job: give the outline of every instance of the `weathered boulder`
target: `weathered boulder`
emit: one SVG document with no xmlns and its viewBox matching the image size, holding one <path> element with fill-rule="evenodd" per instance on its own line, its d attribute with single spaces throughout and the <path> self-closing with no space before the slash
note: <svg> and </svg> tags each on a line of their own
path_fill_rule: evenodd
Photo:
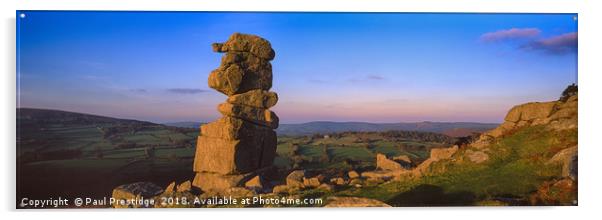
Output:
<svg viewBox="0 0 602 220">
<path fill-rule="evenodd" d="M 347 174 L 350 179 L 353 179 L 361 177 L 359 176 L 361 175 L 357 172 L 353 170 L 352 170 L 347 173 Z"/>
<path fill-rule="evenodd" d="M 341 177 L 338 177 L 330 179 L 330 181 L 332 184 L 341 185 L 345 185 L 346 183 L 345 179 Z"/>
<path fill-rule="evenodd" d="M 238 33 L 233 33 L 230 37 L 225 43 L 216 43 L 212 44 L 213 50 L 215 52 L 249 52 L 256 56 L 267 60 L 271 60 L 275 58 L 275 53 L 268 41 L 258 36 Z"/>
<path fill-rule="evenodd" d="M 244 74 L 244 70 L 238 65 L 230 65 L 226 67 L 221 67 L 211 72 L 208 79 L 208 83 L 209 87 L 214 89 L 227 95 L 232 95 L 238 92 L 242 82 Z"/>
<path fill-rule="evenodd" d="M 173 193 L 175 191 L 176 183 L 174 182 L 172 182 L 165 188 L 164 193 Z"/>
<path fill-rule="evenodd" d="M 410 175 L 415 177 L 419 177 L 428 172 L 431 171 L 431 165 L 435 162 L 442 160 L 449 159 L 458 151 L 459 147 L 456 145 L 453 146 L 448 148 L 435 148 L 431 149 L 430 156 L 427 160 L 424 161 L 415 168 L 411 170 L 411 174 Z"/>
<path fill-rule="evenodd" d="M 261 189 L 263 188 L 263 184 L 260 176 L 258 175 L 257 175 L 245 183 L 245 187 L 252 188 L 256 188 Z"/>
<path fill-rule="evenodd" d="M 189 180 L 186 181 L 182 183 L 177 186 L 177 192 L 184 192 L 191 191 L 192 186 L 192 182 Z"/>
<path fill-rule="evenodd" d="M 392 156 L 392 160 L 399 162 L 403 162 L 407 164 L 412 164 L 412 161 L 410 157 L 406 155 L 401 155 L 393 157 Z"/>
<path fill-rule="evenodd" d="M 303 170 L 294 170 L 296 171 L 292 171 L 286 178 L 286 185 L 293 187 L 297 187 L 302 188 L 304 187 L 303 179 L 305 178 L 305 171 Z"/>
<path fill-rule="evenodd" d="M 258 71 L 252 71 L 248 69 L 245 69 L 238 64 L 230 64 L 225 66 L 221 66 L 217 69 L 213 70 L 209 76 L 208 81 L 208 86 L 226 95 L 230 96 L 247 92 L 247 91 L 259 89 L 262 90 L 269 90 L 272 86 L 272 77 L 271 66 L 267 65 L 271 68 Z"/>
<path fill-rule="evenodd" d="M 510 110 L 505 118 L 505 121 L 517 123 L 521 121 L 529 121 L 542 120 L 548 117 L 553 109 L 556 102 L 532 102 L 530 103 L 522 104 L 514 107 Z"/>
<path fill-rule="evenodd" d="M 242 105 L 249 106 L 257 108 L 267 109 L 272 107 L 278 102 L 278 97 L 276 93 L 258 89 L 252 90 L 244 93 L 231 96 L 227 99 L 227 102 L 236 105 Z"/>
<path fill-rule="evenodd" d="M 458 150 L 458 146 L 456 145 L 453 146 L 448 148 L 435 148 L 431 149 L 429 160 L 435 161 L 439 161 L 439 160 L 451 158 Z"/>
<path fill-rule="evenodd" d="M 269 110 L 261 108 L 257 108 L 249 106 L 243 105 L 235 105 L 227 102 L 219 105 L 217 110 L 224 115 L 227 116 L 238 118 L 274 129 L 278 128 L 279 120 L 275 113 Z"/>
<path fill-rule="evenodd" d="M 358 197 L 330 197 L 328 198 L 327 199 L 327 204 L 323 207 L 391 207 L 391 206 L 383 202 L 373 199 Z"/>
<path fill-rule="evenodd" d="M 272 165 L 275 155 L 276 141 L 276 133 L 267 129 L 265 133 L 259 133 L 253 137 L 248 137 L 238 140 L 226 140 L 217 138 L 213 138 L 205 136 L 199 136 L 197 140 L 197 146 L 193 168 L 194 172 L 211 172 L 223 174 L 233 174 L 249 172 Z"/>
<path fill-rule="evenodd" d="M 121 201 L 128 201 L 137 200 L 150 199 L 154 197 L 163 193 L 163 189 L 155 184 L 148 182 L 138 182 L 134 183 L 121 185 L 113 189 L 112 196 L 115 199 Z M 112 206 L 115 208 L 146 208 L 151 207 L 155 204 L 149 204 L 149 205 L 129 202 L 117 202 Z"/>
<path fill-rule="evenodd" d="M 303 185 L 307 187 L 316 187 L 320 186 L 323 182 L 325 177 L 323 175 L 319 175 L 314 177 L 309 178 L 305 177 L 303 179 Z"/>
<path fill-rule="evenodd" d="M 578 151 L 577 146 L 573 146 L 562 150 L 554 155 L 548 162 L 548 164 L 555 163 L 561 164 L 562 166 L 562 176 L 565 177 L 569 177 L 575 180 L 577 179 L 578 173 L 577 160 L 578 162 Z"/>
<path fill-rule="evenodd" d="M 334 190 L 334 186 L 331 185 L 326 183 L 322 183 L 324 184 L 319 184 L 321 185 L 317 186 L 317 190 L 318 189 L 322 190 L 327 191 L 329 192 Z"/>
<path fill-rule="evenodd" d="M 549 128 L 560 130 L 577 128 L 577 95 L 573 95 L 565 101 L 539 102 L 533 102 L 515 106 L 509 111 L 501 125 L 494 129 L 484 133 L 473 145 L 478 146 L 475 148 L 482 148 L 486 143 L 484 137 L 496 138 L 515 130 L 523 127 L 539 125 L 548 125 Z"/>
<path fill-rule="evenodd" d="M 376 165 L 377 169 L 386 170 L 399 170 L 404 169 L 401 164 L 400 164 L 395 161 L 389 159 L 383 154 L 377 153 L 376 158 Z"/>
</svg>

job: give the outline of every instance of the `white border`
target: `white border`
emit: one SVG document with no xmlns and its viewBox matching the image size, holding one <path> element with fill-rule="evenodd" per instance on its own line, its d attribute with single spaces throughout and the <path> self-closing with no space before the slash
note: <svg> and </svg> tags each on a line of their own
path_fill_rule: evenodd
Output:
<svg viewBox="0 0 602 220">
<path fill-rule="evenodd" d="M 247 219 L 252 217 L 276 219 L 345 219 L 350 217 L 360 219 L 447 219 L 452 218 L 473 219 L 570 219 L 593 218 L 600 215 L 596 209 L 602 198 L 600 191 L 599 159 L 601 152 L 599 129 L 602 124 L 600 117 L 602 110 L 598 94 L 602 94 L 600 75 L 602 71 L 599 65 L 602 61 L 600 40 L 602 36 L 600 30 L 602 18 L 599 1 L 593 0 L 400 0 L 296 0 L 292 1 L 276 0 L 169 0 L 24 0 L 16 1 L 2 1 L 2 44 L 4 52 L 0 54 L 4 73 L 2 77 L 2 99 L 0 135 L 2 154 L 2 170 L 0 208 L 10 213 L 2 213 L 3 219 L 59 217 L 105 219 L 113 218 L 158 219 L 223 219 L 242 218 Z M 20 211 L 14 211 L 15 137 L 15 10 L 126 10 L 149 11 L 311 11 L 436 12 L 543 13 L 579 13 L 579 60 L 580 108 L 579 136 L 580 148 L 579 207 L 514 207 L 492 208 L 483 207 L 467 208 L 407 208 L 385 209 L 271 209 L 153 210 L 138 211 L 130 210 L 120 211 L 116 210 Z"/>
</svg>

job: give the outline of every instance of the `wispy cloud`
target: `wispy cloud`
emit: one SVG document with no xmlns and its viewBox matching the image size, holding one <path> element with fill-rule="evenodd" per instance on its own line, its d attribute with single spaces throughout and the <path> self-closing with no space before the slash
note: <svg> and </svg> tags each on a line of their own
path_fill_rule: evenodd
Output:
<svg viewBox="0 0 602 220">
<path fill-rule="evenodd" d="M 572 33 L 567 33 L 552 37 L 533 41 L 521 46 L 521 48 L 527 50 L 542 51 L 546 53 L 551 54 L 560 55 L 575 52 L 577 49 L 578 36 L 577 32 L 570 32 Z"/>
<path fill-rule="evenodd" d="M 200 89 L 186 88 L 170 88 L 172 89 L 167 89 L 168 92 L 176 94 L 195 94 L 207 92 L 207 90 Z"/>
<path fill-rule="evenodd" d="M 359 82 L 376 81 L 380 81 L 386 79 L 382 76 L 374 74 L 371 74 L 361 78 L 352 78 L 347 81 L 351 82 L 355 82 L 353 83 Z"/>
<path fill-rule="evenodd" d="M 370 80 L 384 80 L 384 77 L 379 75 L 368 75 L 366 78 Z"/>
<path fill-rule="evenodd" d="M 535 28 L 512 28 L 510 29 L 500 30 L 493 32 L 489 32 L 481 35 L 480 40 L 483 42 L 494 42 L 515 39 L 520 39 L 538 37 L 541 32 L 539 29 Z"/>
<path fill-rule="evenodd" d="M 145 93 L 148 91 L 145 89 L 131 89 L 128 91 L 132 92 L 137 93 Z"/>
</svg>

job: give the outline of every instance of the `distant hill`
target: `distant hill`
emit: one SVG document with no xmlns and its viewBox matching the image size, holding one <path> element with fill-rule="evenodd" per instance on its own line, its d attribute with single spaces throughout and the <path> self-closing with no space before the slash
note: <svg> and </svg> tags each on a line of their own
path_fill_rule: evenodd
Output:
<svg viewBox="0 0 602 220">
<path fill-rule="evenodd" d="M 173 122 L 163 123 L 164 125 L 176 127 L 189 128 L 194 128 L 198 129 L 200 126 L 200 125 L 204 124 L 204 123 L 188 121 L 184 121 L 182 122 Z"/>
<path fill-rule="evenodd" d="M 291 136 L 308 135 L 318 133 L 333 133 L 349 131 L 383 131 L 394 130 L 417 131 L 432 132 L 445 134 L 454 137 L 464 136 L 472 134 L 474 132 L 483 132 L 497 127 L 500 124 L 490 123 L 458 122 L 427 122 L 405 123 L 378 123 L 356 122 L 339 122 L 318 121 L 299 124 L 281 124 L 277 130 L 278 135 L 287 135 Z"/>
<path fill-rule="evenodd" d="M 81 113 L 58 110 L 27 108 L 17 108 L 17 120 L 19 121 L 18 125 L 25 125 L 29 123 L 37 123 L 41 125 L 50 125 L 59 123 L 63 125 L 99 124 L 109 123 L 149 125 L 157 125 L 150 122 L 127 119 L 121 119 L 103 116 Z"/>
</svg>

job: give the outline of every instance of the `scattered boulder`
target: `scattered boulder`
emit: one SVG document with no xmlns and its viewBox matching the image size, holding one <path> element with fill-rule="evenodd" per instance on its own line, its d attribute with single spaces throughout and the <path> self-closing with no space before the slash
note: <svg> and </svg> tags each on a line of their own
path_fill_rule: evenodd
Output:
<svg viewBox="0 0 602 220">
<path fill-rule="evenodd" d="M 334 190 L 334 186 L 331 185 L 326 183 L 322 183 L 324 184 L 320 184 L 317 188 L 318 189 L 330 192 L 330 191 Z"/>
<path fill-rule="evenodd" d="M 332 184 L 341 185 L 345 185 L 346 183 L 345 179 L 341 177 L 338 177 L 330 179 L 330 181 Z"/>
<path fill-rule="evenodd" d="M 182 183 L 177 186 L 177 192 L 186 192 L 191 191 L 192 184 L 190 180 L 189 180 L 187 181 L 186 181 Z"/>
<path fill-rule="evenodd" d="M 554 163 L 558 163 L 562 165 L 562 176 L 565 177 L 569 177 L 573 179 L 573 180 L 577 180 L 578 172 L 578 165 L 577 167 L 578 155 L 577 146 L 573 146 L 562 150 L 553 156 L 547 163 L 549 164 Z"/>
<path fill-rule="evenodd" d="M 399 170 L 404 169 L 401 164 L 400 164 L 393 160 L 388 159 L 385 154 L 377 153 L 376 158 L 376 165 L 377 169 L 386 170 Z"/>
<path fill-rule="evenodd" d="M 391 206 L 385 203 L 378 200 L 366 198 L 358 197 L 329 197 L 327 200 L 327 204 L 323 207 L 391 207 Z"/>
<path fill-rule="evenodd" d="M 303 178 L 303 185 L 307 187 L 317 187 L 322 184 L 323 180 L 324 180 L 324 176 L 320 175 L 317 176 L 309 178 Z"/>
<path fill-rule="evenodd" d="M 444 159 L 447 159 L 452 157 L 458 150 L 458 146 L 456 145 L 453 146 L 448 148 L 435 148 L 431 149 L 429 160 L 431 160 L 434 162 Z"/>
<path fill-rule="evenodd" d="M 176 183 L 174 182 L 172 182 L 165 188 L 164 193 L 173 193 L 175 191 Z"/>
<path fill-rule="evenodd" d="M 442 160 L 448 159 L 450 158 L 458 151 L 459 147 L 456 145 L 453 146 L 448 148 L 435 148 L 431 149 L 430 156 L 427 160 L 424 161 L 415 168 L 411 170 L 411 174 L 410 175 L 414 177 L 419 177 L 427 172 L 432 169 L 431 168 L 432 163 Z"/>
<path fill-rule="evenodd" d="M 347 173 L 347 174 L 350 179 L 355 179 L 360 177 L 359 173 L 353 170 L 352 170 Z"/>
<path fill-rule="evenodd" d="M 163 193 L 163 189 L 155 184 L 148 182 L 138 182 L 134 183 L 121 185 L 113 189 L 112 196 L 115 199 L 120 201 L 150 199 L 154 197 Z M 147 204 L 140 204 L 128 202 L 120 203 L 122 202 L 117 202 L 112 206 L 115 208 L 148 208 L 155 204 L 149 204 L 149 206 L 144 206 Z"/>
<path fill-rule="evenodd" d="M 349 181 L 349 185 L 353 186 L 358 188 L 363 186 L 364 182 L 365 181 L 359 178 L 354 178 L 356 179 L 352 179 Z"/>
<path fill-rule="evenodd" d="M 262 189 L 263 187 L 263 185 L 261 179 L 259 175 L 257 175 L 245 183 L 245 187 L 251 188 Z"/>
<path fill-rule="evenodd" d="M 294 170 L 296 171 L 292 171 L 286 178 L 286 185 L 293 187 L 297 187 L 301 188 L 304 187 L 304 181 L 303 181 L 305 177 L 305 171 L 303 170 Z"/>
</svg>

